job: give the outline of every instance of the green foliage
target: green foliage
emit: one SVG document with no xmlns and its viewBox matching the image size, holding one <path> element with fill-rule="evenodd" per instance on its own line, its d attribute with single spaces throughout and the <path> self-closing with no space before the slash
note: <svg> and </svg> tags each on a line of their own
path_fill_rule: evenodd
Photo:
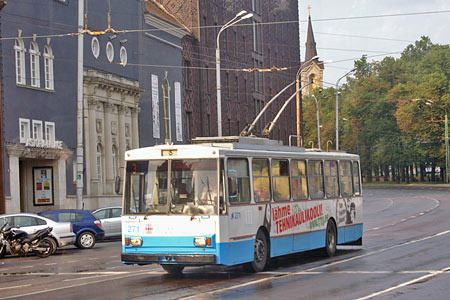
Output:
<svg viewBox="0 0 450 300">
<path fill-rule="evenodd" d="M 387 57 L 379 62 L 368 62 L 366 55 L 353 63 L 356 69 L 352 77 L 347 78 L 347 82 L 339 89 L 340 121 L 340 149 L 360 154 L 363 173 L 370 180 L 373 168 L 381 165 L 400 166 L 408 166 L 414 164 L 436 164 L 444 167 L 445 157 L 443 144 L 444 128 L 443 118 L 450 110 L 450 46 L 432 44 L 428 37 L 423 37 L 418 41 L 406 47 L 400 58 Z M 320 102 L 320 114 L 322 149 L 326 149 L 327 140 L 331 141 L 333 150 L 335 146 L 335 88 L 328 88 L 319 94 L 318 90 L 312 91 Z M 304 97 L 305 141 L 313 141 L 317 146 L 317 133 L 314 101 Z"/>
</svg>

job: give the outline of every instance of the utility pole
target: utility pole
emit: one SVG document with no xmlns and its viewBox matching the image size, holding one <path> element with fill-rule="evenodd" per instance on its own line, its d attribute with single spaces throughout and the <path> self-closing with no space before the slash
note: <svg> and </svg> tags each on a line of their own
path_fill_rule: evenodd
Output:
<svg viewBox="0 0 450 300">
<path fill-rule="evenodd" d="M 3 141 L 4 137 L 3 132 L 3 109 L 2 96 L 3 98 L 1 86 L 2 87 L 0 80 L 0 214 L 6 214 L 6 203 L 4 187 L 4 145 Z M 3 80 L 3 70 L 2 63 L 0 63 L 0 79 Z M 6 4 L 6 1 L 0 1 L 0 12 Z M 1 44 L 1 39 L 0 42 L 0 60 L 2 56 L 1 49 L 2 49 Z"/>
<path fill-rule="evenodd" d="M 83 44 L 84 34 L 78 34 L 78 49 L 77 72 L 77 138 L 76 161 L 76 191 L 77 209 L 84 209 L 83 195 L 84 179 L 83 180 L 84 160 L 83 126 L 83 58 L 84 60 L 83 51 Z M 78 0 L 78 32 L 80 33 L 84 32 L 84 0 Z"/>
</svg>

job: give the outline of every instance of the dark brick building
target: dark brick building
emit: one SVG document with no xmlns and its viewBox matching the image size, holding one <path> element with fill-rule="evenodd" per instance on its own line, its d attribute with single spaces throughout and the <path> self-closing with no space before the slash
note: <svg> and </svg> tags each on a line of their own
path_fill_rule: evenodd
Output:
<svg viewBox="0 0 450 300">
<path fill-rule="evenodd" d="M 294 80 L 300 62 L 298 22 L 298 0 L 206 0 L 194 1 L 159 0 L 157 1 L 191 30 L 192 34 L 183 38 L 183 72 L 184 80 L 185 136 L 186 140 L 199 136 L 217 136 L 216 78 L 215 59 L 216 38 L 220 27 L 242 10 L 253 13 L 253 17 L 223 31 L 220 37 L 222 101 L 222 135 L 238 135 L 245 125 L 252 122 L 256 115 L 275 94 Z M 283 140 L 287 144 L 289 135 L 296 134 L 295 101 L 291 102 L 272 132 L 271 138 Z M 272 120 L 285 101 L 295 90 L 292 88 L 276 101 L 257 127 L 255 133 L 259 136 L 266 123 Z M 288 67 L 286 71 L 254 72 L 236 71 L 236 69 L 249 69 L 256 68 L 267 69 L 273 67 Z"/>
</svg>

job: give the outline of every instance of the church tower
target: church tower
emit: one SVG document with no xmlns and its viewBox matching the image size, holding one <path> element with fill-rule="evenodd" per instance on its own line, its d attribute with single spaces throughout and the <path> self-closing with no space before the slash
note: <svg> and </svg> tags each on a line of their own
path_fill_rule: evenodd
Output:
<svg viewBox="0 0 450 300">
<path fill-rule="evenodd" d="M 311 6 L 308 6 L 308 22 L 307 39 L 306 44 L 305 59 L 302 63 L 302 69 L 303 69 L 301 78 L 302 82 L 302 87 L 309 83 L 312 84 L 302 89 L 302 95 L 310 95 L 312 90 L 317 87 L 323 87 L 323 76 L 324 66 L 323 61 L 319 61 L 317 54 L 316 44 L 313 31 L 310 13 Z"/>
</svg>

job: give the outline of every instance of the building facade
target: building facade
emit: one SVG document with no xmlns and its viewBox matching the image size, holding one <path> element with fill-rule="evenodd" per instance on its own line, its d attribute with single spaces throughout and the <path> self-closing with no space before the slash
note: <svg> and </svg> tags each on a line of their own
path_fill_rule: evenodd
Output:
<svg viewBox="0 0 450 300">
<path fill-rule="evenodd" d="M 169 142 L 184 142 L 182 76 L 182 39 L 188 32 L 161 7 L 150 1 L 124 1 L 113 0 L 109 7 L 107 1 L 89 1 L 85 9 L 88 21 L 87 28 L 92 31 L 101 31 L 110 27 L 116 31 L 95 35 L 84 34 L 83 85 L 83 107 L 84 185 L 83 200 L 84 208 L 91 209 L 103 206 L 120 204 L 121 197 L 115 188 L 122 180 L 124 152 L 129 149 Z M 76 207 L 74 178 L 75 150 L 77 143 L 77 58 L 77 21 L 78 1 L 52 0 L 43 5 L 32 2 L 11 2 L 3 9 L 1 22 L 3 63 L 2 68 L 2 94 L 5 153 L 5 178 L 6 212 L 37 212 L 49 209 Z M 108 12 L 112 22 L 108 24 Z"/>
<path fill-rule="evenodd" d="M 194 1 L 158 0 L 170 13 L 187 22 L 186 26 L 195 29 L 183 39 L 183 65 L 185 112 L 185 136 L 187 141 L 198 136 L 217 136 L 217 111 L 215 55 L 216 39 L 220 28 L 242 10 L 253 13 L 253 18 L 242 22 L 223 31 L 220 36 L 221 76 L 222 105 L 221 110 L 222 117 L 221 121 L 223 135 L 239 135 L 246 125 L 252 122 L 257 114 L 271 98 L 287 85 L 293 81 L 300 64 L 298 22 L 298 4 L 296 0 L 281 0 L 277 1 L 261 0 L 235 0 Z M 290 135 L 296 134 L 295 100 L 293 101 L 283 114 L 270 137 L 287 143 Z M 267 123 L 271 121 L 287 99 L 295 90 L 291 88 L 275 102 L 257 125 L 255 134 L 260 135 Z M 285 71 L 275 71 L 281 68 Z M 271 72 L 266 71 L 272 68 Z"/>
</svg>

